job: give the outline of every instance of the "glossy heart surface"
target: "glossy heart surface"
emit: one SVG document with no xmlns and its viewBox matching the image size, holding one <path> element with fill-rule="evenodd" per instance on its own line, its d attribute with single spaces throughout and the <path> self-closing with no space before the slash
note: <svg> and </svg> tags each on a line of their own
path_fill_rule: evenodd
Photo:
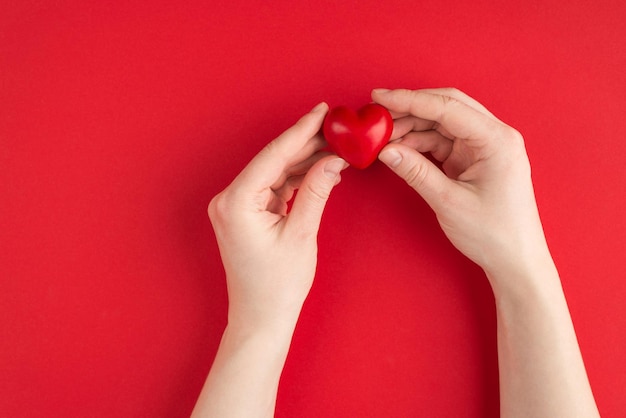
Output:
<svg viewBox="0 0 626 418">
<path fill-rule="evenodd" d="M 381 150 L 389 141 L 393 128 L 393 120 L 388 110 L 379 104 L 367 104 L 356 112 L 344 106 L 339 106 L 332 109 L 327 114 L 323 124 L 323 133 L 331 149 L 339 156 L 345 160 L 352 166 L 360 169 L 364 169 L 373 163 Z"/>
</svg>

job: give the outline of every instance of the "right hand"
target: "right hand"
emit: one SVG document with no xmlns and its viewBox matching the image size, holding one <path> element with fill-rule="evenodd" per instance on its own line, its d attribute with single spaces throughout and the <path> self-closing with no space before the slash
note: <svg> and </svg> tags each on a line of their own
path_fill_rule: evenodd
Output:
<svg viewBox="0 0 626 418">
<path fill-rule="evenodd" d="M 530 166 L 522 137 L 519 132 L 500 121 L 479 103 L 457 89 L 407 90 L 391 90 L 377 89 L 372 92 L 373 100 L 389 109 L 394 117 L 394 129 L 391 142 L 381 151 L 379 158 L 420 194 L 434 211 L 443 230 L 455 247 L 483 268 L 489 277 L 505 277 L 511 273 L 519 273 L 546 257 L 551 260 L 543 232 L 534 196 Z M 427 152 L 442 163 L 442 171 L 422 154 Z"/>
<path fill-rule="evenodd" d="M 322 150 L 327 145 L 319 132 L 329 105 L 321 103 L 261 151 L 226 189 L 213 198 L 209 206 L 209 215 L 214 228 L 226 274 L 229 302 L 229 327 L 255 331 L 253 332 L 285 330 L 288 334 L 292 332 L 305 299 L 313 283 L 317 259 L 317 235 L 323 211 L 332 189 L 340 180 L 340 172 L 349 165 L 341 159 Z M 293 199 L 292 209 L 288 212 L 288 202 Z"/>
</svg>

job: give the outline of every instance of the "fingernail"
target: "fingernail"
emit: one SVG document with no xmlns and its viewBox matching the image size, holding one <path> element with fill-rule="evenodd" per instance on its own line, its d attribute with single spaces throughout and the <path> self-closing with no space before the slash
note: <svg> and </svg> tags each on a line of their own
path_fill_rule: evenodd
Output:
<svg viewBox="0 0 626 418">
<path fill-rule="evenodd" d="M 341 158 L 336 158 L 326 163 L 324 167 L 324 173 L 327 177 L 332 179 L 336 178 L 343 169 L 347 168 L 349 164 Z"/>
<path fill-rule="evenodd" d="M 314 113 L 320 111 L 328 106 L 327 105 L 325 102 L 322 102 L 317 105 L 311 110 L 311 113 Z"/>
<path fill-rule="evenodd" d="M 393 149 L 382 150 L 379 155 L 379 159 L 384 163 L 390 167 L 393 168 L 397 167 L 401 162 L 402 160 L 402 155 L 397 151 Z"/>
<path fill-rule="evenodd" d="M 377 88 L 373 90 L 374 93 L 379 94 L 384 94 L 390 91 L 389 89 L 383 88 Z"/>
</svg>

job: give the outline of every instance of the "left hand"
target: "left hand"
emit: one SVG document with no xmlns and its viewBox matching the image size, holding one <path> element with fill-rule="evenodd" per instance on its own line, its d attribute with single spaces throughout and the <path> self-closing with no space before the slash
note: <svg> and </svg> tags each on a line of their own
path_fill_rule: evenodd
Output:
<svg viewBox="0 0 626 418">
<path fill-rule="evenodd" d="M 317 234 L 323 210 L 333 187 L 340 181 L 340 171 L 348 166 L 344 160 L 321 150 L 326 144 L 319 131 L 329 106 L 322 102 L 261 151 L 226 189 L 213 198 L 208 208 L 209 216 L 214 228 L 226 274 L 229 298 L 229 325 L 250 330 L 279 326 L 294 326 L 314 278 L 317 258 Z M 287 209 L 296 189 L 299 190 L 289 213 Z"/>
</svg>

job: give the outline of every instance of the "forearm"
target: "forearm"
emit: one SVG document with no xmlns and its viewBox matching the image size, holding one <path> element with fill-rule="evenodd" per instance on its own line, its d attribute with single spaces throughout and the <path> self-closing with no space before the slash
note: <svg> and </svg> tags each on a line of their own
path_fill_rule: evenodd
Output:
<svg viewBox="0 0 626 418">
<path fill-rule="evenodd" d="M 550 256 L 546 254 L 541 260 L 534 260 L 534 265 L 527 264 L 528 268 L 507 273 L 507 277 L 501 277 L 505 272 L 487 273 L 493 287 L 496 299 L 498 326 L 498 352 L 500 376 L 501 410 L 503 417 L 595 417 L 599 416 L 589 384 L 573 326 L 558 274 Z M 507 283 L 503 287 L 498 283 Z"/>
<path fill-rule="evenodd" d="M 209 417 L 273 417 L 279 380 L 285 362 L 294 328 L 282 326 L 277 328 L 257 330 L 247 330 L 237 326 L 228 325 L 224 333 L 214 363 L 192 414 L 192 418 Z"/>
</svg>

